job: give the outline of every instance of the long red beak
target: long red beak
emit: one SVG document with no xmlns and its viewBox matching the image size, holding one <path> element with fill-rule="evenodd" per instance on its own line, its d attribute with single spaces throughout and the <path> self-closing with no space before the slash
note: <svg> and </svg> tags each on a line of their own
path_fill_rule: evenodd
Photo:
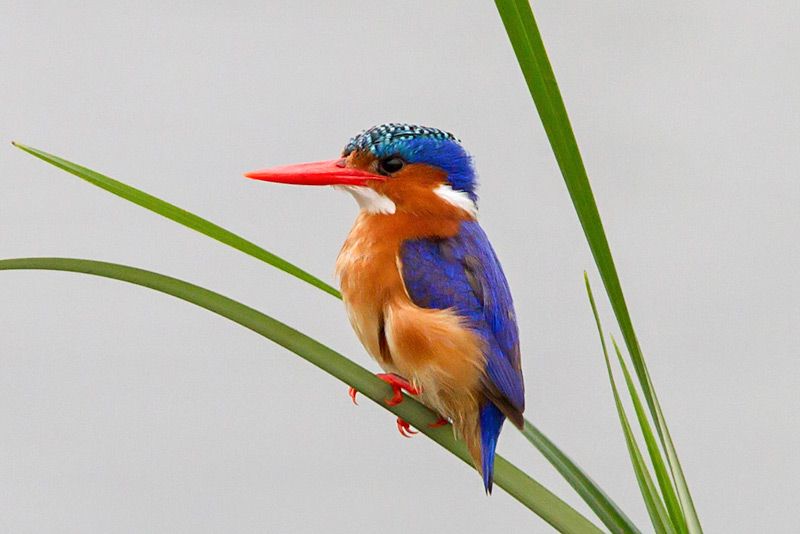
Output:
<svg viewBox="0 0 800 534">
<path fill-rule="evenodd" d="M 333 160 L 282 166 L 258 170 L 244 174 L 245 177 L 260 180 L 279 183 L 309 185 L 333 185 L 338 184 L 363 186 L 370 180 L 384 180 L 386 177 L 358 169 L 346 167 L 344 158 Z"/>
</svg>

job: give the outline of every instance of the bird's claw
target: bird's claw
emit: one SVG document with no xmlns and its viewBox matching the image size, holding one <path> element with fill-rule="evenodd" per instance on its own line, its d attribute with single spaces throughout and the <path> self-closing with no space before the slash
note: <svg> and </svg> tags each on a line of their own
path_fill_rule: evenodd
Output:
<svg viewBox="0 0 800 534">
<path fill-rule="evenodd" d="M 421 391 L 405 378 L 393 373 L 386 373 L 376 375 L 386 382 L 392 387 L 394 394 L 391 399 L 384 399 L 387 405 L 392 406 L 396 405 L 403 401 L 403 390 L 412 395 L 419 395 Z M 410 424 L 401 418 L 397 418 L 396 424 L 401 435 L 407 438 L 419 433 L 418 431 L 411 429 Z M 428 425 L 429 427 L 435 428 L 450 422 L 441 415 L 436 422 Z M 354 404 L 357 405 L 356 396 L 358 392 L 354 387 L 350 387 L 348 393 Z"/>
<path fill-rule="evenodd" d="M 406 379 L 393 373 L 385 373 L 375 375 L 393 386 L 392 387 L 394 392 L 392 399 L 384 400 L 390 407 L 398 404 L 403 401 L 403 389 L 412 395 L 419 395 L 421 390 L 413 385 Z M 356 396 L 358 392 L 354 387 L 350 387 L 348 393 L 354 404 L 357 405 Z"/>
<path fill-rule="evenodd" d="M 414 434 L 418 434 L 418 431 L 412 430 L 409 423 L 401 418 L 397 418 L 397 426 L 400 434 L 409 439 Z"/>
<path fill-rule="evenodd" d="M 394 394 L 391 400 L 384 399 L 387 405 L 392 406 L 399 404 L 403 399 L 402 391 L 404 390 L 413 395 L 419 395 L 421 391 L 417 388 L 406 379 L 394 373 L 377 374 L 377 376 L 393 387 Z"/>
<path fill-rule="evenodd" d="M 438 419 L 433 423 L 428 424 L 427 426 L 431 428 L 437 428 L 445 425 L 449 423 L 450 421 L 443 416 L 439 415 Z"/>
<path fill-rule="evenodd" d="M 422 391 L 410 382 L 401 376 L 391 373 L 383 373 L 376 376 L 380 379 L 389 384 L 394 392 L 394 396 L 390 399 L 383 399 L 384 402 L 390 406 L 394 406 L 403 402 L 403 389 L 412 395 L 419 395 Z M 415 434 L 419 434 L 419 432 L 411 429 L 409 422 L 397 417 L 397 429 L 404 438 L 409 438 Z M 450 422 L 441 414 L 436 421 L 427 425 L 431 428 L 438 428 Z M 358 395 L 356 388 L 351 387 L 347 393 L 353 401 L 353 404 L 358 405 L 356 401 L 356 395 Z"/>
</svg>

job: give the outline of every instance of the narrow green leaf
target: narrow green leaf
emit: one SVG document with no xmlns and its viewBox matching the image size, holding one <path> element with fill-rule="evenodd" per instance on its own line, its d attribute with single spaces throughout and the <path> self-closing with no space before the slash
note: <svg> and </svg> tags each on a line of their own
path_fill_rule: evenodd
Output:
<svg viewBox="0 0 800 534">
<path fill-rule="evenodd" d="M 668 462 L 675 484 L 678 496 L 686 522 L 689 534 L 702 534 L 702 530 L 696 510 L 671 437 L 662 412 L 660 404 L 650 381 L 649 373 L 645 367 L 645 379 L 651 384 L 652 400 L 655 407 L 655 419 L 657 427 L 662 438 L 662 444 L 666 453 Z"/>
<path fill-rule="evenodd" d="M 672 473 L 681 505 L 691 534 L 700 534 L 702 530 L 679 461 L 656 396 L 630 316 L 607 239 L 575 137 L 533 13 L 528 0 L 494 0 L 507 32 L 552 148 L 586 237 L 627 347 L 640 385 L 654 421 Z"/>
<path fill-rule="evenodd" d="M 20 148 L 48 162 L 112 193 L 187 226 L 288 272 L 340 298 L 339 292 L 310 275 L 304 276 L 300 274 L 305 272 L 251 243 L 206 220 L 150 195 L 111 178 L 58 157 L 46 153 L 34 148 L 15 143 Z M 639 533 L 630 521 L 597 485 L 576 465 L 534 427 L 530 426 L 531 432 L 526 435 L 562 473 L 571 473 L 569 480 L 603 521 L 607 523 L 614 533 Z"/>
<path fill-rule="evenodd" d="M 631 397 L 637 417 L 658 482 L 672 522 L 678 532 L 682 534 L 688 532 L 686 522 L 684 517 L 668 471 L 643 405 L 616 341 L 612 334 L 611 339 Z"/>
<path fill-rule="evenodd" d="M 556 469 L 575 490 L 613 534 L 642 534 L 639 530 L 616 504 L 588 475 L 527 419 L 522 433 Z"/>
<path fill-rule="evenodd" d="M 496 0 L 495 2 L 539 114 L 599 271 L 636 369 L 644 377 L 643 361 L 607 239 L 577 143 L 537 25 L 529 4 L 526 0 Z"/>
<path fill-rule="evenodd" d="M 633 434 L 616 386 L 599 316 L 587 274 L 584 272 L 585 283 L 590 303 L 597 327 L 615 402 L 618 413 L 638 484 L 653 525 L 658 534 L 677 534 L 649 473 Z"/>
<path fill-rule="evenodd" d="M 609 375 L 614 393 L 617 408 L 628 448 L 637 478 L 641 493 L 644 499 L 655 530 L 659 534 L 676 534 L 676 531 L 671 523 L 667 512 L 659 496 L 640 451 L 633 434 L 618 393 L 611 370 L 610 361 L 606 359 Z"/>
<path fill-rule="evenodd" d="M 463 442 L 454 440 L 452 429 L 448 427 L 432 428 L 426 426 L 436 420 L 438 416 L 409 396 L 400 404 L 389 406 L 382 400 L 393 395 L 390 387 L 365 369 L 336 352 L 294 329 L 252 308 L 204 288 L 160 274 L 122 265 L 88 260 L 64 258 L 22 258 L 16 259 L 0 260 L 0 270 L 21 269 L 40 269 L 84 273 L 124 281 L 153 289 L 179 298 L 227 318 L 275 342 L 358 390 L 362 394 L 413 425 L 421 432 L 471 466 L 471 462 Z M 602 534 L 601 530 L 556 496 L 502 457 L 497 456 L 495 467 L 495 483 L 563 534 Z M 476 488 L 481 486 L 476 478 Z"/>
<path fill-rule="evenodd" d="M 14 142 L 15 146 L 98 187 L 203 234 L 277 268 L 302 280 L 336 297 L 341 298 L 339 291 L 316 277 L 249 241 L 201 217 L 126 184 L 66 160 L 29 146 Z"/>
</svg>

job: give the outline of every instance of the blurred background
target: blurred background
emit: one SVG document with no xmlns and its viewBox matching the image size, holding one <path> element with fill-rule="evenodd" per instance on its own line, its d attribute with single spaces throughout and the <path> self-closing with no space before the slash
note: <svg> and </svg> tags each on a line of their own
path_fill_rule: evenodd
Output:
<svg viewBox="0 0 800 534">
<path fill-rule="evenodd" d="M 529 417 L 595 479 L 646 532 L 651 530 L 625 448 L 581 274 L 586 268 L 600 298 L 600 279 L 493 2 L 170 2 L 0 2 L 0 257 L 69 256 L 129 264 L 185 279 L 252 305 L 377 371 L 353 335 L 339 301 L 281 272 L 81 181 L 10 146 L 15 139 L 112 176 L 216 222 L 332 283 L 333 262 L 358 210 L 352 198 L 326 188 L 297 188 L 245 180 L 240 174 L 255 168 L 336 157 L 351 136 L 379 122 L 412 122 L 453 131 L 474 155 L 481 182 L 481 218 L 510 280 L 520 322 Z M 634 322 L 706 532 L 788 532 L 796 528 L 800 472 L 796 455 L 800 332 L 800 188 L 798 184 L 800 3 L 705 2 L 535 1 L 533 7 L 583 154 Z M 76 274 L 4 271 L 0 276 L 0 526 L 3 532 L 464 532 L 547 533 L 552 529 L 500 490 L 487 499 L 476 473 L 423 437 L 402 439 L 390 414 L 366 400 L 353 407 L 345 385 L 251 332 L 182 301 L 123 283 Z M 555 472 L 510 425 L 500 440 L 499 451 L 580 510 L 592 514 Z M 603 294 L 600 310 L 607 329 L 617 331 Z"/>
</svg>

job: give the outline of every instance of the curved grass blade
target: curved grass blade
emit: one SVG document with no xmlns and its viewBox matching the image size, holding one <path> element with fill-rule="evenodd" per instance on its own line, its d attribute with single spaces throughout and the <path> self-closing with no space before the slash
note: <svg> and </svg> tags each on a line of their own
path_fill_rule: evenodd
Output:
<svg viewBox="0 0 800 534">
<path fill-rule="evenodd" d="M 595 321 L 597 326 L 609 378 L 616 406 L 639 487 L 656 533 L 661 534 L 677 534 L 664 505 L 653 482 L 635 439 L 617 389 L 599 317 L 587 275 L 584 273 L 586 287 Z"/>
<path fill-rule="evenodd" d="M 13 144 L 27 152 L 83 179 L 94 185 L 204 234 L 300 278 L 336 297 L 341 298 L 341 294 L 333 288 L 304 271 L 244 239 L 204 219 L 135 188 L 106 176 L 58 157 L 18 143 Z M 613 532 L 634 534 L 639 532 L 630 521 L 593 481 L 534 426 L 528 422 L 530 431 L 526 436 L 576 488 L 581 495 Z"/>
<path fill-rule="evenodd" d="M 339 291 L 311 274 L 237 235 L 203 218 L 126 184 L 61 158 L 22 144 L 15 142 L 11 143 L 26 152 L 107 191 L 223 243 L 292 275 L 336 297 L 341 298 Z"/>
<path fill-rule="evenodd" d="M 413 425 L 421 432 L 471 466 L 471 462 L 463 442 L 454 440 L 452 429 L 446 427 L 432 428 L 426 426 L 438 419 L 434 413 L 409 396 L 400 404 L 389 406 L 382 399 L 392 397 L 391 387 L 357 364 L 300 332 L 252 308 L 204 288 L 167 276 L 131 267 L 111 263 L 69 258 L 22 258 L 0 260 L 0 270 L 21 269 L 40 269 L 84 273 L 124 281 L 153 289 L 174 296 L 225 317 L 275 342 L 358 390 L 362 394 Z M 497 456 L 495 468 L 495 483 L 563 534 L 602 534 L 601 530 L 556 496 L 502 457 Z"/>
<path fill-rule="evenodd" d="M 688 533 L 688 528 L 679 503 L 663 458 L 640 398 L 613 334 L 611 340 L 620 364 L 630 396 L 632 400 L 642 434 L 645 440 L 648 452 L 668 511 L 673 525 L 680 534 Z"/>
<path fill-rule="evenodd" d="M 656 396 L 630 316 L 613 259 L 578 146 L 536 22 L 528 0 L 494 0 L 499 12 L 554 153 L 616 317 L 645 398 L 653 418 L 673 476 L 681 506 L 691 534 L 701 534 L 702 530 L 674 447 Z"/>
<path fill-rule="evenodd" d="M 641 532 L 615 503 L 588 475 L 540 431 L 526 419 L 524 429 L 522 433 L 541 453 L 576 491 L 606 526 L 612 534 L 641 534 Z"/>
</svg>

